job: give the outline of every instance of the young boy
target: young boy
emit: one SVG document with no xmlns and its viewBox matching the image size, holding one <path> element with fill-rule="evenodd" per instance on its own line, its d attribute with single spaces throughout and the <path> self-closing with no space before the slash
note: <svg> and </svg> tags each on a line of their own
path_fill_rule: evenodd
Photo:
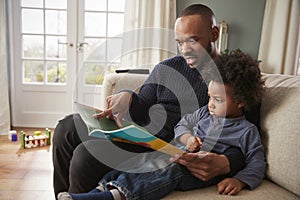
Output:
<svg viewBox="0 0 300 200">
<path fill-rule="evenodd" d="M 172 163 L 166 167 L 155 171 L 140 173 L 133 173 L 114 170 L 105 175 L 98 184 L 101 185 L 89 193 L 79 194 L 70 194 L 65 192 L 58 195 L 58 200 L 71 199 L 75 200 L 94 199 L 159 199 L 165 196 L 174 190 L 190 190 L 218 184 L 218 192 L 221 194 L 227 194 L 234 195 L 244 188 L 253 189 L 261 184 L 265 171 L 265 155 L 263 147 L 261 143 L 259 133 L 256 127 L 245 119 L 243 111 L 252 105 L 260 101 L 263 91 L 263 83 L 257 62 L 250 56 L 238 50 L 225 54 L 218 57 L 215 61 L 217 68 L 211 67 L 206 70 L 205 76 L 209 82 L 208 87 L 209 102 L 207 106 L 202 107 L 193 113 L 185 115 L 175 127 L 175 140 L 181 148 L 185 148 L 190 152 L 196 152 L 199 156 L 203 156 L 203 151 L 212 151 L 221 155 L 227 149 L 233 146 L 240 148 L 244 155 L 246 166 L 233 177 L 219 176 L 207 181 L 202 181 L 193 175 L 193 170 L 179 164 L 180 156 L 171 159 Z"/>
</svg>

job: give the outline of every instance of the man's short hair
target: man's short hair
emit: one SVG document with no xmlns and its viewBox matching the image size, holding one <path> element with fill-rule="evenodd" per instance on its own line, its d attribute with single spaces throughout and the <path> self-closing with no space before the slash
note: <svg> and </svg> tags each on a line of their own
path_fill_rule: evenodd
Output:
<svg viewBox="0 0 300 200">
<path fill-rule="evenodd" d="M 195 15 L 199 15 L 206 18 L 206 19 L 211 20 L 212 25 L 216 25 L 216 22 L 214 13 L 208 6 L 201 4 L 193 4 L 184 9 L 179 16 L 180 17 Z"/>
</svg>

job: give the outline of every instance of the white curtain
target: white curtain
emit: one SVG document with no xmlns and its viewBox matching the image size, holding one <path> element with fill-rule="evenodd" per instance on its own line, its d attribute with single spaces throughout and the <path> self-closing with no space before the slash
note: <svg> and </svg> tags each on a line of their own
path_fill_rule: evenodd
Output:
<svg viewBox="0 0 300 200">
<path fill-rule="evenodd" d="M 174 26 L 176 18 L 176 0 L 126 0 L 125 11 L 125 15 L 122 52 L 121 61 L 121 68 L 151 68 L 160 61 L 174 55 L 176 55 L 177 51 L 176 43 L 174 39 Z"/>
<path fill-rule="evenodd" d="M 0 0 L 0 90 L 1 94 L 0 103 L 0 134 L 8 134 L 8 133 L 10 129 L 10 110 L 9 106 L 8 85 L 8 78 L 7 76 L 8 72 L 7 59 L 7 55 L 6 32 L 6 17 L 5 12 L 6 14 L 5 8 L 6 8 L 5 4 L 5 0 Z"/>
<path fill-rule="evenodd" d="M 299 0 L 266 0 L 266 3 L 264 17 L 262 32 L 260 46 L 258 59 L 262 61 L 261 66 L 262 72 L 269 73 L 290 74 L 292 75 L 296 73 L 296 67 L 299 47 L 299 40 L 300 2 Z"/>
</svg>

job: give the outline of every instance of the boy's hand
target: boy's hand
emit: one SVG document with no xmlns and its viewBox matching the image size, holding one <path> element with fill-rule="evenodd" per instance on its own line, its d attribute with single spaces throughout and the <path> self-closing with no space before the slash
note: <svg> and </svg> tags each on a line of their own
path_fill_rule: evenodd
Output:
<svg viewBox="0 0 300 200">
<path fill-rule="evenodd" d="M 195 152 L 199 151 L 202 145 L 202 143 L 201 139 L 196 136 L 191 136 L 187 141 L 187 142 L 186 146 L 189 152 Z"/>
<path fill-rule="evenodd" d="M 220 181 L 217 185 L 218 189 L 218 193 L 220 194 L 227 195 L 235 195 L 239 193 L 246 185 L 246 184 L 235 178 L 225 178 L 224 180 Z"/>
</svg>

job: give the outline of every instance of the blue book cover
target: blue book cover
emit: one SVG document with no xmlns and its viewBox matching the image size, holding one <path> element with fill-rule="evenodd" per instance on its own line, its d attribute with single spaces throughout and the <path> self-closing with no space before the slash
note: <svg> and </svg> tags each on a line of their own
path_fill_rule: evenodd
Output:
<svg viewBox="0 0 300 200">
<path fill-rule="evenodd" d="M 109 118 L 105 117 L 98 119 L 93 116 L 102 112 L 103 110 L 89 106 L 76 102 L 74 104 L 76 110 L 80 115 L 84 122 L 86 123 L 90 136 L 116 141 L 131 143 L 143 146 L 154 149 L 173 156 L 176 154 L 180 154 L 184 153 L 184 151 L 171 144 L 168 143 L 161 139 L 156 137 L 150 133 L 144 128 L 132 122 L 123 121 L 123 127 L 118 127 L 114 120 Z"/>
</svg>

